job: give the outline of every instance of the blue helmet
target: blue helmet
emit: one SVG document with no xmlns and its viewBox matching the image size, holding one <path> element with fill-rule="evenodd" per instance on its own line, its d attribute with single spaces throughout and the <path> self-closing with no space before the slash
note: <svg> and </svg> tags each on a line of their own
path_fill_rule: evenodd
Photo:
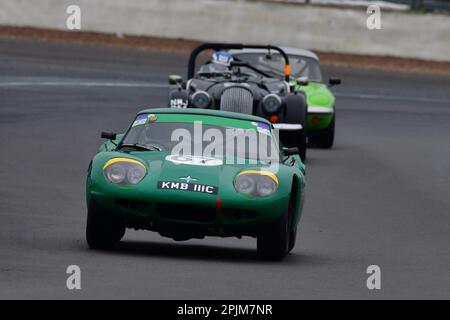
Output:
<svg viewBox="0 0 450 320">
<path fill-rule="evenodd" d="M 213 54 L 212 61 L 213 63 L 222 65 L 226 66 L 230 66 L 232 61 L 233 61 L 233 56 L 230 52 L 226 51 L 218 51 Z"/>
</svg>

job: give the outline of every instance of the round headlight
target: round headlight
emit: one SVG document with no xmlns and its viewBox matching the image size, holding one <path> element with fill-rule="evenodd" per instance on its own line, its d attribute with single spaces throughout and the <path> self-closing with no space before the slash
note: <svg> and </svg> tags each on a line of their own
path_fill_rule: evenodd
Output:
<svg viewBox="0 0 450 320">
<path fill-rule="evenodd" d="M 133 165 L 128 169 L 127 178 L 128 182 L 132 184 L 136 184 L 140 182 L 144 177 L 146 173 L 146 171 L 144 167 L 137 165 Z"/>
<path fill-rule="evenodd" d="M 278 95 L 274 94 L 271 94 L 267 95 L 263 98 L 262 105 L 265 111 L 272 114 L 278 112 L 282 105 L 282 101 L 281 99 Z"/>
<path fill-rule="evenodd" d="M 117 159 L 112 159 L 106 163 L 103 169 L 105 177 L 111 182 L 115 184 L 137 184 L 145 177 L 146 173 L 146 169 L 144 165 L 138 161 L 132 159 L 122 158 L 115 158 Z"/>
<path fill-rule="evenodd" d="M 254 177 L 251 175 L 238 175 L 235 181 L 235 187 L 236 189 L 239 193 L 252 194 L 255 192 L 256 181 Z"/>
<path fill-rule="evenodd" d="M 211 102 L 211 98 L 209 94 L 207 92 L 203 91 L 198 91 L 194 93 L 191 98 L 191 101 L 194 107 L 198 108 L 205 109 L 209 107 Z"/>
<path fill-rule="evenodd" d="M 269 177 L 265 176 L 261 176 L 257 184 L 257 192 L 259 196 L 263 197 L 268 196 L 272 194 L 276 191 L 277 187 L 277 186 L 274 180 Z"/>
<path fill-rule="evenodd" d="M 264 171 L 254 170 L 248 170 L 240 173 L 236 176 L 234 184 L 237 192 L 251 195 L 257 197 L 265 197 L 275 193 L 278 187 L 278 178 L 273 173 Z"/>
<path fill-rule="evenodd" d="M 116 184 L 120 184 L 123 183 L 127 175 L 126 169 L 124 165 L 121 163 L 117 163 L 110 166 L 105 170 L 106 176 L 110 181 Z"/>
</svg>

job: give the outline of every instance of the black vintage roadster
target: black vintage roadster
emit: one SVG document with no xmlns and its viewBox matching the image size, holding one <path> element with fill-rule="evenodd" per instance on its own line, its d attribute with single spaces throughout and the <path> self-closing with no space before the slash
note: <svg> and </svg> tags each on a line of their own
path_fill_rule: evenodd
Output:
<svg viewBox="0 0 450 320">
<path fill-rule="evenodd" d="M 169 96 L 169 108 L 189 108 L 212 109 L 257 115 L 268 119 L 279 132 L 282 144 L 286 147 L 298 147 L 301 159 L 306 160 L 306 126 L 307 106 L 305 92 L 296 90 L 294 85 L 289 84 L 290 76 L 290 68 L 288 55 L 279 47 L 271 46 L 213 43 L 206 43 L 194 49 L 189 58 L 187 79 L 185 83 L 181 76 L 169 76 L 170 91 Z M 196 63 L 201 53 L 206 51 L 223 52 L 229 52 L 244 49 L 266 49 L 268 53 L 266 58 L 270 58 L 271 52 L 276 52 L 282 56 L 285 63 L 285 76 L 281 79 L 276 77 L 267 70 L 261 70 L 239 57 L 234 57 L 226 64 L 218 64 L 208 59 L 197 71 Z"/>
</svg>

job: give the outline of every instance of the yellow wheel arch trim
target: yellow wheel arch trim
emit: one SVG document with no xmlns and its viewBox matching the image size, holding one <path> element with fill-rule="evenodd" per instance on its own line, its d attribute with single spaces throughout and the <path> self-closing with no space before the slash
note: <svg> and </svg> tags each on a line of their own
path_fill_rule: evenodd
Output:
<svg viewBox="0 0 450 320">
<path fill-rule="evenodd" d="M 239 173 L 238 176 L 248 174 L 257 174 L 267 176 L 271 178 L 277 185 L 279 185 L 279 181 L 277 177 L 274 173 L 268 171 L 254 170 L 247 170 Z"/>
<path fill-rule="evenodd" d="M 105 169 L 111 165 L 115 163 L 122 162 L 134 163 L 135 164 L 140 165 L 145 168 L 145 165 L 139 161 L 133 159 L 127 158 L 112 158 L 114 159 L 110 159 L 104 166 L 103 169 Z"/>
</svg>

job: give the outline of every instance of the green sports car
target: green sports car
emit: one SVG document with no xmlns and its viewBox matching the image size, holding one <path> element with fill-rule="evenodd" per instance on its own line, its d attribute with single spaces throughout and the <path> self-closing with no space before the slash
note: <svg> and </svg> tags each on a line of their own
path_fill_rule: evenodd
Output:
<svg viewBox="0 0 450 320">
<path fill-rule="evenodd" d="M 298 154 L 298 148 L 282 148 L 279 144 L 277 134 L 268 120 L 250 115 L 203 109 L 171 109 L 165 108 L 144 110 L 138 114 L 124 135 L 102 132 L 102 138 L 109 139 L 101 147 L 89 165 L 86 188 L 88 209 L 87 228 L 87 242 L 92 249 L 107 249 L 121 240 L 127 228 L 150 230 L 176 240 L 185 240 L 210 236 L 248 236 L 257 237 L 257 251 L 264 259 L 281 260 L 295 245 L 297 228 L 303 207 L 305 182 L 305 168 Z"/>
<path fill-rule="evenodd" d="M 329 87 L 340 84 L 342 80 L 334 78 L 329 79 L 328 84 L 323 83 L 319 60 L 316 54 L 308 50 L 282 47 L 283 51 L 288 55 L 290 63 L 291 79 L 290 84 L 294 86 L 298 90 L 304 91 L 306 93 L 308 109 L 307 116 L 307 129 L 308 145 L 321 148 L 332 148 L 334 141 L 336 114 L 335 109 L 335 97 Z M 271 52 L 269 55 L 267 50 L 255 49 L 233 50 L 233 56 L 246 61 L 259 69 L 271 74 L 275 77 L 283 77 L 284 73 L 284 66 L 282 57 L 277 52 Z"/>
</svg>

